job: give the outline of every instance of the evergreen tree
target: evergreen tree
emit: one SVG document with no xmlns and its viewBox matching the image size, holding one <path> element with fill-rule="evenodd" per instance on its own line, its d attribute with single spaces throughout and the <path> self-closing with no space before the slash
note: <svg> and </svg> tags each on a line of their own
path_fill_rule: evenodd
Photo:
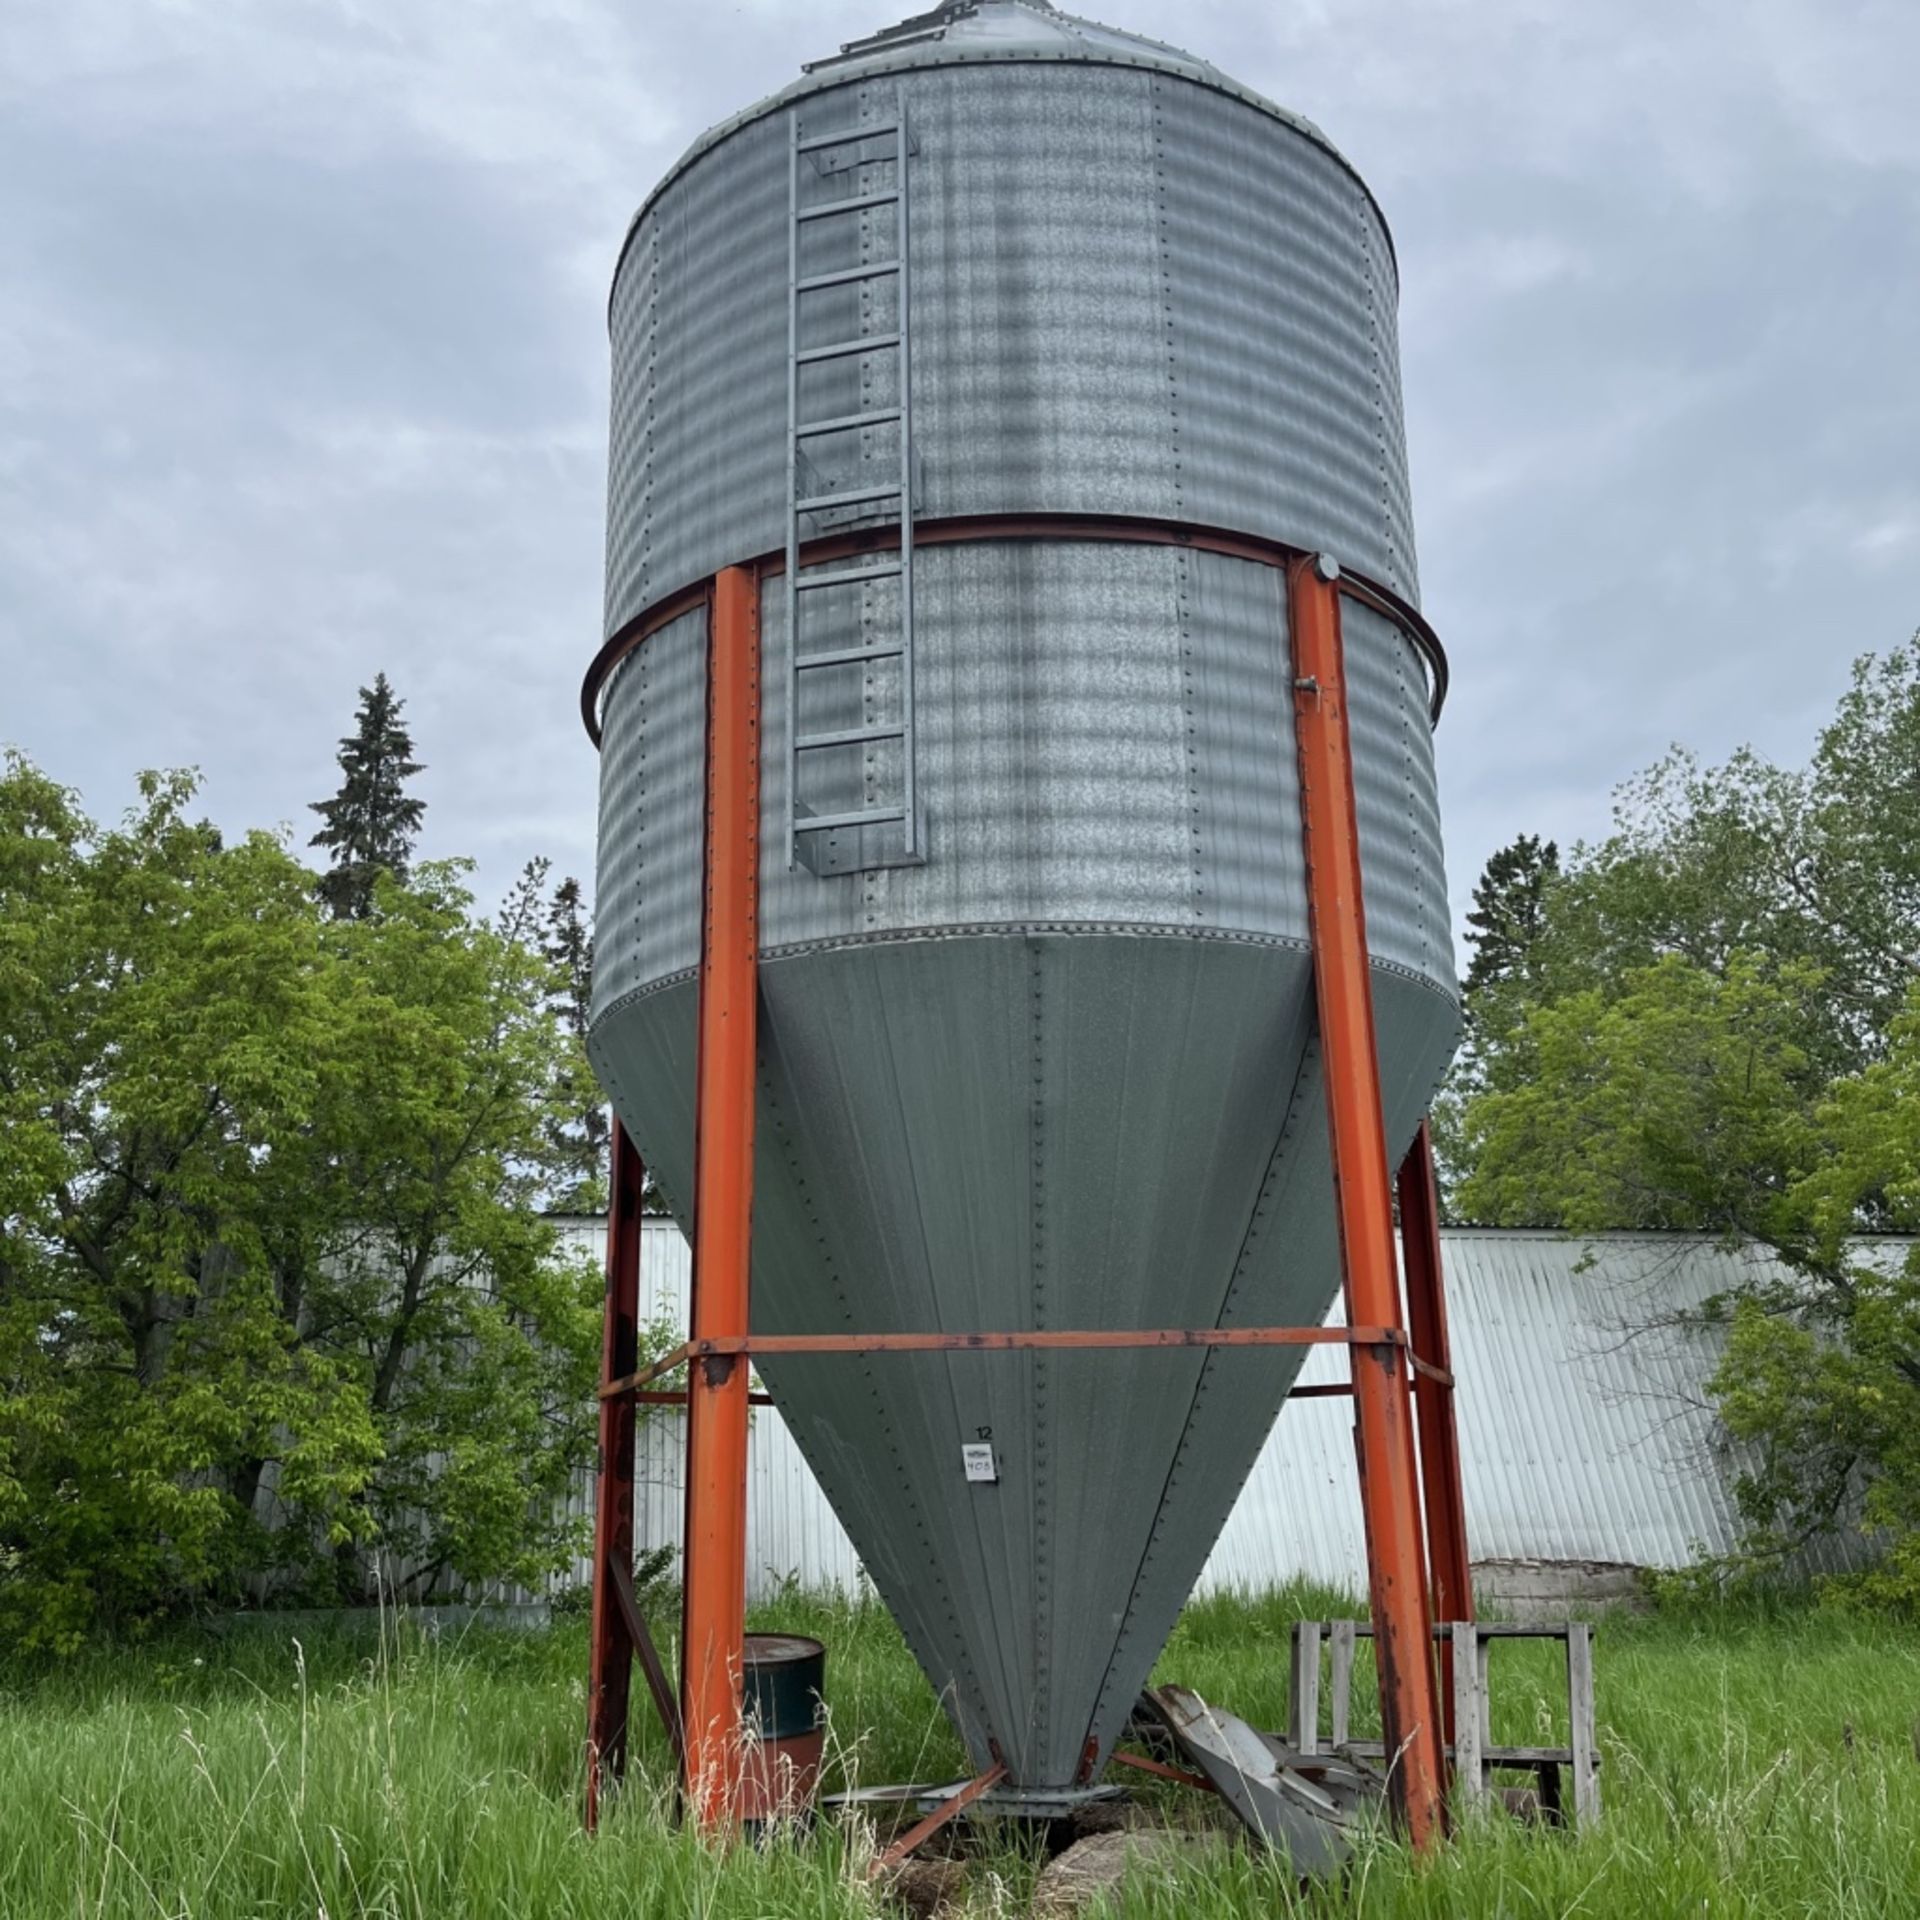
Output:
<svg viewBox="0 0 1920 1920">
<path fill-rule="evenodd" d="M 588 925 L 581 883 L 569 876 L 556 887 L 548 910 L 543 945 L 547 958 L 565 974 L 564 982 L 555 999 L 556 1011 L 584 1045 L 589 1017 L 594 938 Z"/>
<path fill-rule="evenodd" d="M 1466 916 L 1474 951 L 1464 985 L 1470 1007 L 1489 990 L 1519 976 L 1543 925 L 1543 898 L 1548 881 L 1560 871 L 1557 843 L 1524 833 L 1492 855 L 1474 889 L 1472 910 Z"/>
<path fill-rule="evenodd" d="M 585 1046 L 590 1012 L 593 942 L 580 882 L 569 876 L 557 886 L 548 909 L 542 952 L 561 975 L 551 1003 L 553 1013 L 574 1038 L 576 1053 L 560 1090 L 560 1115 L 552 1129 L 554 1148 L 578 1169 L 578 1187 L 572 1199 L 585 1206 L 603 1205 L 608 1169 L 609 1122 L 603 1096 L 586 1062 Z"/>
<path fill-rule="evenodd" d="M 319 896 L 336 919 L 365 919 L 372 911 L 376 876 L 382 869 L 404 884 L 426 803 L 406 793 L 403 783 L 424 769 L 414 758 L 410 734 L 400 719 L 403 705 L 382 672 L 370 688 L 361 688 L 355 733 L 341 741 L 338 762 L 344 777 L 334 798 L 311 805 L 325 823 L 308 844 L 328 848 L 332 863 L 319 882 Z"/>
</svg>

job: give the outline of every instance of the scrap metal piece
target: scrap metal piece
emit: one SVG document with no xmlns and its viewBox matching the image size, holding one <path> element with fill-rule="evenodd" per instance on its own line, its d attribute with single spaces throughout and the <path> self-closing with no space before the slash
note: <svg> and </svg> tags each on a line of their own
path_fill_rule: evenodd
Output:
<svg viewBox="0 0 1920 1920">
<path fill-rule="evenodd" d="M 942 1799 L 958 1791 L 966 1782 L 956 1782 L 941 1786 L 918 1784 L 894 1784 L 843 1789 L 822 1796 L 820 1804 L 830 1811 L 837 1812 L 884 1806 L 902 1805 L 924 1800 Z"/>
<path fill-rule="evenodd" d="M 877 1875 L 895 1868 L 937 1831 L 962 1813 L 1005 1778 L 1007 1769 L 1003 1763 L 996 1762 L 988 1771 L 943 1797 L 935 1808 L 898 1838 L 871 1864 L 870 1875 Z"/>
<path fill-rule="evenodd" d="M 965 1812 L 978 1819 L 1059 1820 L 1087 1808 L 1125 1800 L 1127 1790 L 1115 1783 L 1053 1789 L 1025 1789 L 1004 1784 L 978 1791 L 978 1782 L 957 1781 L 944 1784 L 881 1785 L 842 1790 L 822 1796 L 820 1804 L 834 1813 L 892 1806 L 913 1806 L 922 1814 Z M 952 1803 L 963 1791 L 970 1796 L 959 1808 Z"/>
<path fill-rule="evenodd" d="M 1124 1787 L 1111 1783 L 1080 1787 L 1031 1788 L 1005 1784 L 983 1795 L 970 1810 L 979 1819 L 1001 1818 L 1030 1821 L 1053 1821 L 1067 1818 L 1085 1808 L 1120 1801 L 1127 1797 Z"/>
<path fill-rule="evenodd" d="M 1288 1761 L 1295 1757 L 1280 1743 L 1186 1688 L 1168 1685 L 1146 1690 L 1136 1711 L 1137 1722 L 1164 1730 L 1178 1750 L 1208 1781 L 1252 1833 L 1267 1844 L 1285 1852 L 1300 1874 L 1315 1875 L 1333 1871 L 1350 1855 L 1355 1827 L 1380 1803 L 1385 1783 L 1350 1765 L 1312 1765 L 1312 1774 Z"/>
<path fill-rule="evenodd" d="M 1387 1777 L 1364 1760 L 1350 1753 L 1299 1755 L 1272 1734 L 1261 1737 L 1283 1771 L 1315 1787 L 1341 1807 L 1349 1825 L 1386 1815 Z"/>
</svg>

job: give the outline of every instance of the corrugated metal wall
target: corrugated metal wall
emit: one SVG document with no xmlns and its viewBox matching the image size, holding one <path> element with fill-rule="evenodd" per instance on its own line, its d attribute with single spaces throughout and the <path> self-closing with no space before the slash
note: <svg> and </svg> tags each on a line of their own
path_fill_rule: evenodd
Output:
<svg viewBox="0 0 1920 1920">
<path fill-rule="evenodd" d="M 922 515 L 1042 511 L 1130 514 L 1227 526 L 1327 552 L 1418 599 L 1395 324 L 1399 280 L 1385 224 L 1364 185 L 1328 143 L 1296 117 L 1177 63 L 1057 61 L 933 64 L 910 48 L 876 72 L 809 77 L 787 94 L 810 135 L 888 121 L 904 97 L 913 121 L 913 385 Z M 784 537 L 788 116 L 771 101 L 690 155 L 642 209 L 617 269 L 608 312 L 613 360 L 605 626 L 609 634 L 688 582 L 782 545 Z M 852 334 L 891 332 L 893 311 L 869 293 Z M 863 380 L 885 380 L 885 355 L 860 362 Z M 867 168 L 866 191 L 891 183 L 885 162 Z M 850 405 L 879 406 L 890 396 L 872 386 Z"/>
<path fill-rule="evenodd" d="M 769 720 L 761 732 L 762 838 L 759 909 L 763 960 L 827 942 L 1064 926 L 1267 939 L 1307 950 L 1308 928 L 1283 580 L 1273 567 L 1165 546 L 981 542 L 928 548 L 917 559 L 918 778 L 939 843 L 928 863 L 829 883 L 785 865 L 786 728 Z M 664 627 L 620 666 L 607 695 L 601 774 L 593 1020 L 600 1029 L 632 998 L 692 972 L 700 952 L 706 625 L 698 611 Z M 1454 996 L 1455 980 L 1425 678 L 1410 649 L 1378 613 L 1349 602 L 1342 614 L 1370 955 Z M 762 593 L 763 684 L 785 684 L 787 605 L 777 580 Z M 872 643 L 851 610 L 808 647 Z M 808 725 L 864 724 L 859 710 L 809 713 Z"/>
<path fill-rule="evenodd" d="M 1737 1521 L 1704 1387 L 1720 1351 L 1718 1333 L 1680 1320 L 1767 1263 L 1704 1239 L 1628 1234 L 1586 1242 L 1540 1233 L 1453 1229 L 1443 1236 L 1472 1557 L 1477 1561 L 1538 1559 L 1672 1566 L 1733 1545 Z M 1315 1398 L 1284 1407 L 1195 1589 L 1261 1590 L 1300 1575 L 1361 1592 L 1367 1572 L 1347 1402 Z M 749 1577 L 756 1599 L 787 1582 L 852 1589 L 861 1578 L 856 1555 L 775 1410 L 757 1410 L 750 1450 Z M 678 1543 L 682 1520 L 679 1416 L 656 1413 L 641 1438 L 639 1538 L 643 1547 Z M 682 1324 L 691 1259 L 677 1227 L 649 1221 L 642 1258 L 642 1316 Z M 1345 1357 L 1321 1348 L 1301 1372 L 1301 1385 L 1341 1380 Z M 568 1240 L 604 1257 L 604 1224 L 569 1222 Z M 590 1512 L 591 1486 L 584 1483 L 578 1499 Z"/>
</svg>

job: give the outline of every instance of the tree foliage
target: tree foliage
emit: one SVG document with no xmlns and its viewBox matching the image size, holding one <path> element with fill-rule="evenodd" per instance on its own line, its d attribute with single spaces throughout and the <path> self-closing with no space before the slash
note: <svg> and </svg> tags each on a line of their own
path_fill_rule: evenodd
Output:
<svg viewBox="0 0 1920 1920">
<path fill-rule="evenodd" d="M 1886 1055 L 1828 1088 L 1789 1201 L 1783 1250 L 1792 1257 L 1792 1281 L 1749 1289 L 1735 1310 L 1728 1352 L 1715 1382 L 1724 1419 L 1756 1463 L 1741 1483 L 1742 1504 L 1760 1550 L 1780 1551 L 1831 1528 L 1858 1495 L 1861 1520 L 1887 1543 L 1884 1560 L 1853 1583 L 1869 1598 L 1910 1611 L 1920 1609 L 1920 1249 L 1860 1242 L 1863 1225 L 1907 1236 L 1920 1232 L 1920 985 L 1892 1024 Z"/>
<path fill-rule="evenodd" d="M 1864 658 L 1804 770 L 1776 767 L 1748 750 L 1713 769 L 1678 751 L 1622 790 L 1612 834 L 1543 875 L 1521 965 L 1513 961 L 1512 914 L 1486 919 L 1499 941 L 1475 994 L 1471 1038 L 1442 1109 L 1454 1212 L 1471 1220 L 1592 1232 L 1616 1228 L 1704 1230 L 1774 1250 L 1786 1277 L 1752 1283 L 1731 1303 L 1727 1352 L 1713 1385 L 1724 1420 L 1750 1465 L 1740 1489 L 1756 1552 L 1776 1552 L 1843 1523 L 1859 1499 L 1893 1544 L 1871 1590 L 1920 1606 L 1920 1265 L 1862 1244 L 1862 1234 L 1920 1224 L 1920 638 L 1885 658 Z M 1482 885 L 1506 901 L 1530 876 L 1511 858 Z"/>
<path fill-rule="evenodd" d="M 230 845 L 192 814 L 189 776 L 146 776 L 139 804 L 116 829 L 95 827 L 71 796 L 15 755 L 0 774 L 0 1630 L 54 1645 L 201 1599 L 234 1597 L 247 1573 L 268 1569 L 280 1591 L 359 1597 L 373 1576 L 374 1554 L 424 1580 L 443 1569 L 471 1580 L 530 1577 L 563 1559 L 573 1543 L 552 1499 L 589 1446 L 599 1290 L 593 1277 L 561 1262 L 538 1210 L 554 1174 L 549 1128 L 556 1101 L 581 1072 L 573 1039 L 547 1006 L 555 976 L 537 944 L 477 918 L 455 867 L 423 867 L 406 889 L 382 875 L 372 916 L 332 920 L 281 841 L 256 833 Z"/>
<path fill-rule="evenodd" d="M 328 849 L 331 864 L 318 883 L 319 895 L 336 918 L 365 919 L 374 909 L 378 877 L 383 871 L 404 885 L 426 804 L 406 791 L 405 782 L 425 769 L 414 757 L 411 735 L 400 719 L 404 705 L 381 672 L 370 688 L 361 688 L 354 732 L 341 740 L 337 758 L 343 781 L 333 798 L 310 805 L 325 823 L 308 844 Z"/>
<path fill-rule="evenodd" d="M 1527 1075 L 1509 1082 L 1504 1074 L 1464 1112 L 1464 1158 L 1472 1170 L 1458 1188 L 1459 1204 L 1471 1217 L 1592 1232 L 1620 1226 L 1747 1235 L 1784 1245 L 1795 1236 L 1787 1200 L 1810 1145 L 1809 1120 L 1820 1087 L 1800 1040 L 1820 977 L 1802 962 L 1775 967 L 1759 955 L 1735 954 L 1719 975 L 1672 955 L 1628 972 L 1608 988 L 1584 987 L 1529 1011 L 1524 1029 Z"/>
</svg>

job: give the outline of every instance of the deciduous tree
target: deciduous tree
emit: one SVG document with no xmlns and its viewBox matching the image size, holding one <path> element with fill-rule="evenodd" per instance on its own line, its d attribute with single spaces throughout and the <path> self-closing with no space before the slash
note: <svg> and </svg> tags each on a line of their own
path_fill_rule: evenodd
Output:
<svg viewBox="0 0 1920 1920">
<path fill-rule="evenodd" d="M 1451 1087 L 1447 1144 L 1455 1213 L 1490 1223 L 1546 1225 L 1582 1233 L 1622 1227 L 1707 1230 L 1776 1252 L 1787 1279 L 1748 1287 L 1730 1303 L 1730 1344 L 1714 1385 L 1729 1430 L 1748 1450 L 1742 1493 L 1756 1553 L 1772 1552 L 1843 1520 L 1857 1495 L 1893 1544 L 1872 1590 L 1920 1607 L 1920 1267 L 1860 1246 L 1862 1233 L 1920 1223 L 1920 637 L 1883 659 L 1865 658 L 1804 770 L 1778 768 L 1748 751 L 1713 769 L 1678 751 L 1623 790 L 1614 833 L 1597 846 L 1581 846 L 1545 884 L 1523 971 L 1505 970 L 1480 998 L 1470 1047 Z"/>
<path fill-rule="evenodd" d="M 98 831 L 68 794 L 14 756 L 0 779 L 0 1482 L 0 1618 L 25 1639 L 67 1644 L 94 1622 L 126 1623 L 231 1583 L 243 1565 L 249 1528 L 233 1475 L 247 1458 L 275 1458 L 290 1498 L 329 1528 L 375 1471 L 379 1441 L 352 1373 L 287 1323 L 250 1189 L 261 1171 L 304 1145 L 321 1109 L 339 995 L 307 874 L 264 835 L 229 845 L 187 813 L 192 787 L 184 776 L 146 776 L 140 803 L 114 831 Z"/>
<path fill-rule="evenodd" d="M 363 1591 L 378 1553 L 419 1573 L 525 1579 L 566 1559 L 574 1533 L 552 1499 L 589 1444 L 599 1284 L 560 1259 L 540 1210 L 554 1172 L 548 1137 L 556 1091 L 575 1069 L 572 1038 L 548 1008 L 555 975 L 537 946 L 475 916 L 457 869 L 425 867 L 403 888 L 383 873 L 374 915 L 328 919 L 306 872 L 271 835 L 228 841 L 193 815 L 190 777 L 147 775 L 138 806 L 112 830 L 88 821 L 74 798 L 15 755 L 0 774 L 0 1631 L 54 1645 L 196 1601 L 233 1596 L 264 1566 L 288 1589 Z"/>
</svg>

